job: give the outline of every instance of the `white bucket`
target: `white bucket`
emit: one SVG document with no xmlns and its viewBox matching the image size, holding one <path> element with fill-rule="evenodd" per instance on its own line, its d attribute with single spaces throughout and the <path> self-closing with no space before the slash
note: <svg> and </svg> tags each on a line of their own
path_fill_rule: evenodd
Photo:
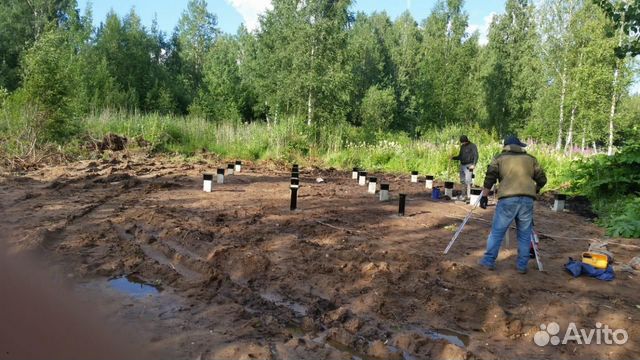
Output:
<svg viewBox="0 0 640 360">
<path fill-rule="evenodd" d="M 389 201 L 389 184 L 381 184 L 380 189 L 381 189 L 379 193 L 379 200 L 382 201 Z"/>
<path fill-rule="evenodd" d="M 451 182 L 445 182 L 445 196 L 448 196 L 449 198 L 453 198 L 453 183 Z"/>
<path fill-rule="evenodd" d="M 366 172 L 361 172 L 359 175 L 359 185 L 361 186 L 365 186 L 366 184 L 366 176 L 367 176 Z"/>
<path fill-rule="evenodd" d="M 552 208 L 553 212 L 561 212 L 563 211 L 565 207 L 566 195 L 560 194 L 556 194 L 555 197 L 554 204 Z"/>
<path fill-rule="evenodd" d="M 218 169 L 217 172 L 217 183 L 219 184 L 223 184 L 224 182 L 224 178 L 225 170 L 223 169 Z"/>
<path fill-rule="evenodd" d="M 479 204 L 479 200 L 481 197 L 482 189 L 476 189 L 474 188 L 470 190 L 470 205 L 474 205 Z"/>
<path fill-rule="evenodd" d="M 375 194 L 377 189 L 377 179 L 373 177 L 371 177 L 369 182 L 368 189 L 368 193 L 371 194 Z"/>
<path fill-rule="evenodd" d="M 426 180 L 425 181 L 425 188 L 430 190 L 433 189 L 433 181 L 432 179 L 428 179 Z"/>
<path fill-rule="evenodd" d="M 210 192 L 212 191 L 213 175 L 208 174 L 204 174 L 206 175 L 203 175 L 203 191 L 206 192 Z"/>
</svg>

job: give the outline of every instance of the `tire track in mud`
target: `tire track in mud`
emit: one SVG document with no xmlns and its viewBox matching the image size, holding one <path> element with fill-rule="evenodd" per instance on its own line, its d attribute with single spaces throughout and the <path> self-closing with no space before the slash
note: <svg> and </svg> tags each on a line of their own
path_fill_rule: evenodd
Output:
<svg viewBox="0 0 640 360">
<path fill-rule="evenodd" d="M 85 206 L 81 207 L 78 211 L 68 214 L 65 219 L 63 224 L 57 226 L 51 230 L 47 229 L 45 231 L 45 235 L 42 245 L 45 249 L 50 251 L 55 250 L 55 248 L 60 242 L 64 240 L 64 236 L 68 229 L 81 220 L 95 211 L 99 208 L 114 200 L 119 198 L 132 192 L 134 192 L 127 188 L 121 190 L 104 196 L 98 200 Z"/>
</svg>

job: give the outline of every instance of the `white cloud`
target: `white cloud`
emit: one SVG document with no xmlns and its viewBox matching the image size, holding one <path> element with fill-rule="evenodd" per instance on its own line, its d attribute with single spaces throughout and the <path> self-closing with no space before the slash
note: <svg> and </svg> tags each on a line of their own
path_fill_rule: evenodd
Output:
<svg viewBox="0 0 640 360">
<path fill-rule="evenodd" d="M 468 33 L 471 34 L 475 31 L 479 31 L 479 41 L 480 45 L 486 45 L 488 42 L 488 33 L 490 25 L 493 19 L 498 13 L 492 12 L 483 18 L 484 22 L 482 25 L 473 24 L 469 24 L 468 29 Z"/>
<path fill-rule="evenodd" d="M 249 31 L 255 30 L 259 27 L 259 23 L 258 16 L 263 13 L 267 10 L 272 9 L 271 0 L 225 0 L 239 12 L 243 19 L 246 27 Z"/>
</svg>

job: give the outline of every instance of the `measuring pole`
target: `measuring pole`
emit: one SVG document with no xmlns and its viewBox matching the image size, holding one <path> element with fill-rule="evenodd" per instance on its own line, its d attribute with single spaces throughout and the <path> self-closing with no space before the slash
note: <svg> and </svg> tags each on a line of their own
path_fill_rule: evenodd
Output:
<svg viewBox="0 0 640 360">
<path fill-rule="evenodd" d="M 456 232 L 453 237 L 444 251 L 444 254 L 447 254 L 450 249 L 456 240 L 459 236 L 462 230 L 468 221 L 471 217 L 472 214 L 475 209 L 479 204 L 482 197 L 479 197 L 477 201 L 474 203 L 472 208 L 464 219 L 458 230 Z"/>
<path fill-rule="evenodd" d="M 538 236 L 532 228 L 531 239 L 531 243 L 534 250 L 534 252 L 539 272 L 540 271 L 544 271 L 542 262 L 540 258 L 538 247 L 539 240 Z"/>
</svg>

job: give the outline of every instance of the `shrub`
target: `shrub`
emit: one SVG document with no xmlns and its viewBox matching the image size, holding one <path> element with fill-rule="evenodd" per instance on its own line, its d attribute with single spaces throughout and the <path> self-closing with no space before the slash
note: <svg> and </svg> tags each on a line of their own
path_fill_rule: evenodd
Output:
<svg viewBox="0 0 640 360">
<path fill-rule="evenodd" d="M 393 89 L 382 89 L 376 86 L 372 86 L 367 91 L 362 101 L 360 112 L 364 128 L 368 134 L 375 134 L 376 132 L 385 131 L 393 121 L 397 106 Z"/>
<path fill-rule="evenodd" d="M 594 204 L 594 208 L 599 215 L 601 224 L 607 228 L 610 235 L 628 237 L 640 237 L 640 143 L 632 142 L 613 156 L 599 155 L 580 162 L 576 168 L 572 190 L 587 195 Z"/>
</svg>

